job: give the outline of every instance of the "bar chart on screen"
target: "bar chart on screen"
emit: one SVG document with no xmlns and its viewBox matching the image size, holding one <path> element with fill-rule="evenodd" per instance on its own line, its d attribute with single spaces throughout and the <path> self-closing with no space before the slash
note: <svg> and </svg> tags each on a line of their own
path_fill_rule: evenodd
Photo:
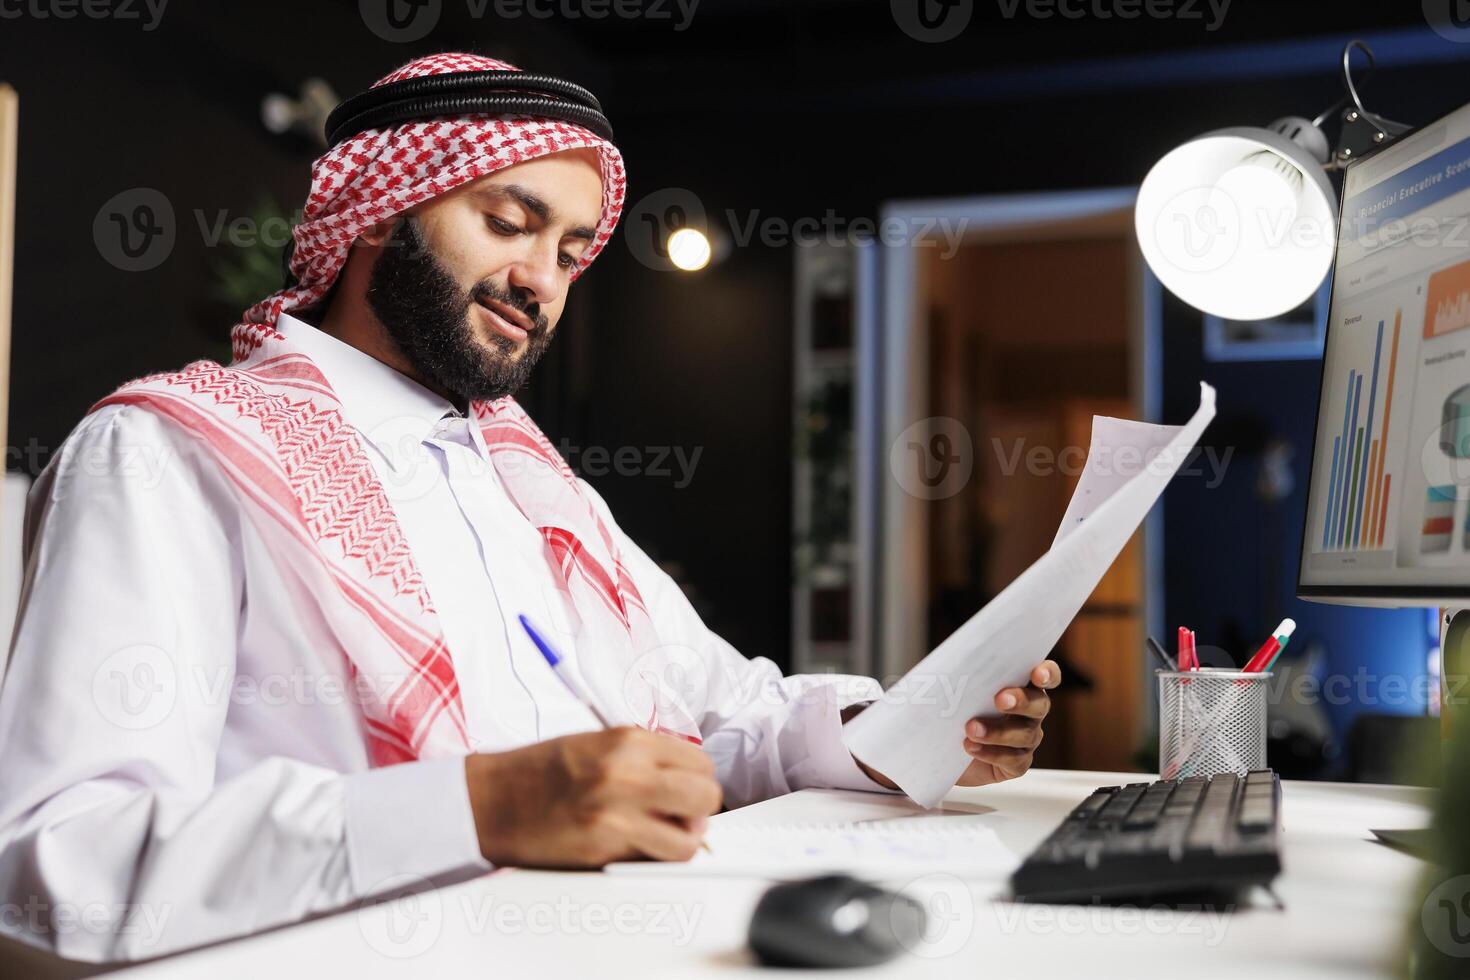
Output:
<svg viewBox="0 0 1470 980">
<path fill-rule="evenodd" d="M 1400 350 L 1406 334 L 1402 304 L 1385 309 L 1348 314 L 1336 328 L 1353 336 L 1349 358 L 1329 366 L 1325 381 L 1335 393 L 1333 427 L 1327 432 L 1331 439 L 1331 466 L 1327 469 L 1326 507 L 1319 516 L 1317 546 L 1323 552 L 1365 552 L 1392 549 L 1395 541 L 1395 494 L 1402 493 L 1402 453 L 1389 451 L 1403 442 L 1390 436 L 1402 430 L 1402 389 L 1399 377 L 1408 365 L 1401 363 Z M 1396 393 L 1399 401 L 1399 424 L 1395 424 Z"/>
</svg>

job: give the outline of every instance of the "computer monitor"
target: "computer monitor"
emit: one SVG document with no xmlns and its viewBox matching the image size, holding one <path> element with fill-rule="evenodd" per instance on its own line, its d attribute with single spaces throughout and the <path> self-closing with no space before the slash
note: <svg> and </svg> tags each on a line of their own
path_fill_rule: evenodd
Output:
<svg viewBox="0 0 1470 980">
<path fill-rule="evenodd" d="M 1298 589 L 1301 598 L 1359 605 L 1406 606 L 1470 606 L 1470 106 L 1465 106 L 1346 167 L 1345 172 Z"/>
</svg>

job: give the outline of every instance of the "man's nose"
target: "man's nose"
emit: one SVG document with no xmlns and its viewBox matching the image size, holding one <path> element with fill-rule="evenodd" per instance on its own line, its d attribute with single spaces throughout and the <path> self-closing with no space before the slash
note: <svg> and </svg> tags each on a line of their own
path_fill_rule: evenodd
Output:
<svg viewBox="0 0 1470 980">
<path fill-rule="evenodd" d="M 554 242 L 547 247 L 535 247 L 510 267 L 508 280 L 513 292 L 519 290 L 517 297 L 523 308 L 536 304 L 544 304 L 554 301 L 561 286 L 557 247 Z"/>
</svg>

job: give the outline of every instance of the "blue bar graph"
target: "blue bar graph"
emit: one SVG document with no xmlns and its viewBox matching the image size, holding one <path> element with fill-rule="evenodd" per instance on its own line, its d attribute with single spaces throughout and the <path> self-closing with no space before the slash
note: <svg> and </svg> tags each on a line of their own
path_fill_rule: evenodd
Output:
<svg viewBox="0 0 1470 980">
<path fill-rule="evenodd" d="M 1334 435 L 1333 448 L 1333 461 L 1331 473 L 1331 480 L 1329 486 L 1329 499 L 1327 505 L 1328 519 L 1324 521 L 1322 548 L 1326 550 L 1329 546 L 1329 537 L 1332 525 L 1331 516 L 1334 512 L 1336 499 L 1341 437 Z"/>
<path fill-rule="evenodd" d="M 1355 377 L 1351 395 L 1352 410 L 1351 421 L 1347 435 L 1351 441 L 1349 452 L 1349 464 L 1344 474 L 1343 488 L 1345 492 L 1341 502 L 1341 514 L 1336 543 L 1338 549 L 1343 547 L 1351 514 L 1349 509 L 1352 496 L 1356 496 L 1349 481 L 1355 482 L 1358 456 L 1361 450 L 1361 430 L 1358 425 L 1358 419 L 1361 397 L 1361 383 L 1364 377 L 1360 374 Z"/>
<path fill-rule="evenodd" d="M 1341 468 L 1334 473 L 1334 493 L 1330 495 L 1334 498 L 1334 506 L 1329 515 L 1329 547 L 1336 542 L 1340 523 L 1338 507 L 1345 498 L 1346 492 L 1340 483 L 1346 476 L 1350 446 L 1350 437 L 1349 422 L 1352 390 L 1356 371 L 1350 370 L 1348 380 L 1348 393 L 1344 401 L 1344 413 L 1340 438 L 1343 456 Z"/>
<path fill-rule="evenodd" d="M 1359 491 L 1354 507 L 1355 515 L 1349 542 L 1355 548 L 1361 545 L 1367 495 L 1367 479 L 1369 460 L 1368 445 L 1372 438 L 1378 376 L 1384 327 L 1384 321 L 1380 320 L 1378 324 L 1373 366 L 1372 381 L 1370 387 L 1370 398 L 1365 426 L 1365 440 L 1361 455 L 1360 472 L 1356 478 Z"/>
</svg>

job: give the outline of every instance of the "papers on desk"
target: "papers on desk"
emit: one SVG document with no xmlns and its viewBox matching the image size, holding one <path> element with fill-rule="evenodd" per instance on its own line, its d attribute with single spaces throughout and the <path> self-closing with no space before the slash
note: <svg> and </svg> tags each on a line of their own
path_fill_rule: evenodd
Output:
<svg viewBox="0 0 1470 980">
<path fill-rule="evenodd" d="M 829 873 L 844 873 L 872 880 L 907 879 L 941 871 L 958 877 L 1006 875 L 1019 864 L 1019 859 L 978 816 L 935 814 L 869 821 L 812 821 L 721 825 L 713 821 L 705 838 L 710 850 L 700 852 L 688 862 L 632 862 L 608 864 L 606 871 L 613 874 L 742 876 L 784 880 Z"/>
<path fill-rule="evenodd" d="M 853 754 L 894 781 L 914 801 L 932 808 L 946 794 L 971 761 L 962 746 L 964 722 L 971 717 L 995 714 L 994 695 L 1006 687 L 1026 685 L 1031 669 L 1044 660 L 1189 454 L 1215 413 L 1215 390 L 1202 382 L 1199 407 L 1185 426 L 1166 426 L 1094 416 L 1091 444 L 1084 469 L 1050 549 L 872 705 L 845 725 L 847 745 Z"/>
</svg>

